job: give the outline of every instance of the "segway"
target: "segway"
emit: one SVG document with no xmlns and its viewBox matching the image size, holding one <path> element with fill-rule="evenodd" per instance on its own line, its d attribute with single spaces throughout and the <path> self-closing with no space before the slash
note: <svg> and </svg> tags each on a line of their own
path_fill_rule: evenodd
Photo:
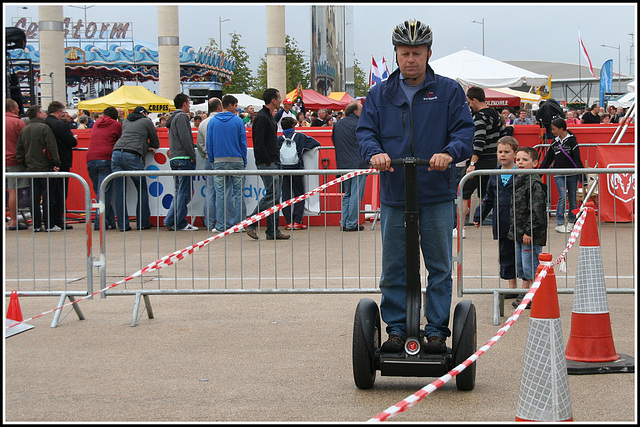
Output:
<svg viewBox="0 0 640 427">
<path fill-rule="evenodd" d="M 429 166 L 429 160 L 408 157 L 403 159 L 392 160 L 391 166 L 405 166 L 405 197 L 406 275 L 407 282 L 406 305 L 406 338 L 403 351 L 396 353 L 382 353 L 381 348 L 381 322 L 379 308 L 376 302 L 368 298 L 361 299 L 357 306 L 354 319 L 352 357 L 354 379 L 357 387 L 361 389 L 370 389 L 374 384 L 378 370 L 382 376 L 431 377 L 439 377 L 445 374 L 465 360 L 476 351 L 477 339 L 476 310 L 470 300 L 463 300 L 456 305 L 453 317 L 452 344 L 443 354 L 427 354 L 423 345 L 424 333 L 420 327 L 422 298 L 421 297 L 419 227 L 419 216 L 417 198 L 417 166 Z M 472 390 L 475 385 L 476 364 L 474 363 L 455 377 L 458 390 Z"/>
</svg>

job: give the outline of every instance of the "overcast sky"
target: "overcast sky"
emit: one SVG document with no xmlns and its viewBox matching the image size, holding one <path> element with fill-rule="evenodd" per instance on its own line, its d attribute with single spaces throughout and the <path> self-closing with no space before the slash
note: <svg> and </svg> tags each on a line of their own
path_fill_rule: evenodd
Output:
<svg viewBox="0 0 640 427">
<path fill-rule="evenodd" d="M 355 54 L 363 69 L 368 73 L 372 54 L 378 59 L 385 55 L 389 63 L 393 63 L 393 48 L 391 44 L 391 33 L 393 26 L 407 19 L 416 18 L 431 26 L 434 36 L 432 60 L 438 59 L 465 48 L 481 54 L 483 47 L 483 25 L 471 21 L 484 21 L 484 55 L 500 60 L 543 60 L 585 64 L 584 58 L 579 56 L 578 29 L 594 66 L 599 69 L 606 60 L 613 59 L 614 72 L 629 74 L 630 45 L 637 34 L 637 7 L 635 3 L 581 3 L 472 3 L 398 3 L 391 5 L 352 3 L 354 20 Z M 222 47 L 227 48 L 230 40 L 229 34 L 234 31 L 241 35 L 241 43 L 249 53 L 250 67 L 255 73 L 261 56 L 266 52 L 266 7 L 264 3 L 183 3 L 179 5 L 180 44 L 197 48 L 207 46 L 209 38 L 219 39 L 219 18 L 230 20 L 222 23 Z M 133 22 L 133 37 L 157 45 L 157 11 L 155 6 L 137 3 L 101 3 L 86 10 L 88 21 L 105 22 Z M 304 4 L 286 4 L 286 33 L 296 40 L 299 48 L 309 55 L 311 47 L 310 3 Z M 11 25 L 11 19 L 18 14 L 38 21 L 38 7 L 29 3 L 5 4 L 5 25 Z M 84 18 L 84 11 L 64 3 L 64 16 L 76 21 Z M 18 9 L 25 4 L 30 4 L 26 9 Z M 620 46 L 620 67 L 618 57 L 618 46 Z M 91 3 L 84 3 L 77 6 L 91 6 Z M 617 49 L 600 47 L 604 44 Z"/>
</svg>

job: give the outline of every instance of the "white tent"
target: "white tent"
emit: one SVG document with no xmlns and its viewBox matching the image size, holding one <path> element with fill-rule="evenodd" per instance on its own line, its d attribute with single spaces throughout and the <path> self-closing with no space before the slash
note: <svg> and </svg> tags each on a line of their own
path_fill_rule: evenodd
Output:
<svg viewBox="0 0 640 427">
<path fill-rule="evenodd" d="M 610 106 L 627 108 L 631 106 L 635 100 L 635 92 L 630 92 L 614 100 L 612 100 L 608 101 L 608 105 Z"/>
<path fill-rule="evenodd" d="M 541 86 L 547 84 L 548 76 L 535 73 L 464 49 L 458 52 L 430 62 L 431 66 L 437 74 L 454 79 L 464 86 L 470 85 L 486 88 L 494 88 L 517 87 L 525 84 L 531 86 Z"/>
<path fill-rule="evenodd" d="M 263 100 L 244 94 L 230 94 L 238 99 L 238 105 L 242 110 L 246 109 L 249 105 L 253 106 L 255 111 L 257 112 L 263 108 L 264 102 Z M 191 105 L 190 111 L 195 113 L 197 110 L 208 112 L 208 106 L 207 102 L 199 104 Z"/>
</svg>

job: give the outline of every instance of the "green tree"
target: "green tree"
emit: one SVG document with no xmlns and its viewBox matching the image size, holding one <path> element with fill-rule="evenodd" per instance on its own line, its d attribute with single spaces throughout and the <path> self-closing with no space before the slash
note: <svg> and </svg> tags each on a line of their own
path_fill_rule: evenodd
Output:
<svg viewBox="0 0 640 427">
<path fill-rule="evenodd" d="M 368 80 L 366 75 L 364 71 L 361 67 L 357 59 L 354 59 L 354 91 L 355 97 L 362 97 L 366 96 L 369 90 Z"/>
<path fill-rule="evenodd" d="M 235 32 L 230 34 L 231 38 L 230 47 L 226 49 L 225 54 L 227 57 L 231 57 L 235 59 L 234 72 L 231 83 L 223 87 L 223 94 L 234 93 L 249 93 L 252 88 L 253 77 L 249 65 L 250 63 L 248 54 L 245 47 L 240 44 L 241 36 Z"/>
<path fill-rule="evenodd" d="M 267 66 L 265 54 L 260 57 L 256 78 L 254 80 L 254 84 L 251 90 L 251 96 L 261 99 L 264 91 L 267 87 Z"/>
<path fill-rule="evenodd" d="M 285 42 L 286 68 L 286 92 L 288 93 L 297 87 L 300 82 L 303 88 L 310 88 L 310 69 L 309 62 L 304 59 L 304 54 L 302 50 L 298 48 L 297 41 L 286 34 Z M 267 87 L 267 71 L 266 56 L 261 56 L 252 92 L 252 96 L 261 98 L 263 92 Z M 283 98 L 287 94 L 281 94 Z"/>
<path fill-rule="evenodd" d="M 301 83 L 303 89 L 310 87 L 310 67 L 309 62 L 304 59 L 303 52 L 298 46 L 298 42 L 287 34 L 285 39 L 286 57 L 287 90 L 288 93 L 297 87 L 298 83 Z"/>
</svg>

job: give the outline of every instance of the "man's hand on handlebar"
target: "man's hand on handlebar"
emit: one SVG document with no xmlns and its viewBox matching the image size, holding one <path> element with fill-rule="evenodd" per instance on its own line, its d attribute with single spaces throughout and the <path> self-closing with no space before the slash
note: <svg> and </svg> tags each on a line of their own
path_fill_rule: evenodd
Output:
<svg viewBox="0 0 640 427">
<path fill-rule="evenodd" d="M 370 162 L 371 166 L 376 169 L 380 171 L 385 171 L 394 172 L 394 170 L 391 166 L 391 159 L 387 153 L 380 153 L 371 157 Z"/>
<path fill-rule="evenodd" d="M 442 171 L 446 170 L 449 165 L 453 160 L 452 156 L 447 153 L 439 153 L 433 155 L 430 160 L 430 164 L 429 171 L 434 170 Z"/>
</svg>

